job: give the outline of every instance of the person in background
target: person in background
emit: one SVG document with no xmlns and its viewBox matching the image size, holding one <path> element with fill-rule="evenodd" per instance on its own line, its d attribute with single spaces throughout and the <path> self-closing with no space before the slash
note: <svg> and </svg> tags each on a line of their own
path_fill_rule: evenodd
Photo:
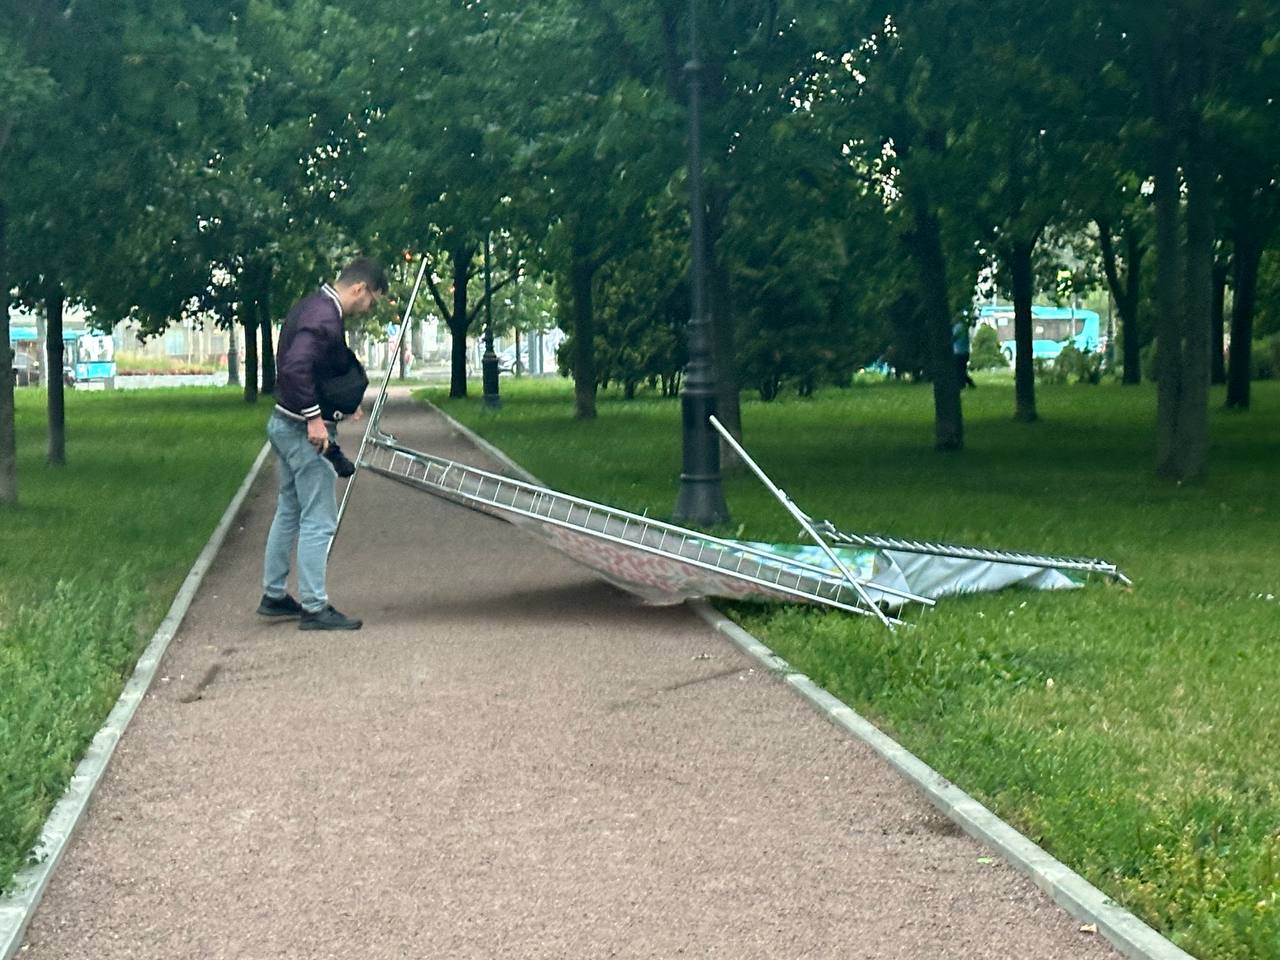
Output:
<svg viewBox="0 0 1280 960">
<path fill-rule="evenodd" d="M 962 317 L 956 320 L 952 327 L 953 345 L 953 353 L 955 358 L 958 381 L 961 389 L 968 387 L 976 388 L 976 384 L 970 375 L 968 369 L 971 349 L 970 344 L 970 328 L 967 319 Z"/>
</svg>

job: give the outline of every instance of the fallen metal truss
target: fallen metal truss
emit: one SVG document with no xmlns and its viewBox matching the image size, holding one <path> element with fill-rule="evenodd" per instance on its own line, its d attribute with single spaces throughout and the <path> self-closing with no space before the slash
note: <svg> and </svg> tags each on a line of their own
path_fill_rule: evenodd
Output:
<svg viewBox="0 0 1280 960">
<path fill-rule="evenodd" d="M 405 447 L 379 431 L 369 436 L 360 465 L 370 471 L 526 527 L 537 525 L 559 549 L 593 567 L 599 574 L 635 592 L 675 598 L 689 595 L 748 596 L 771 595 L 777 599 L 802 600 L 864 615 L 885 616 L 862 599 L 867 590 L 899 607 L 904 600 L 932 604 L 931 599 L 862 577 L 850 578 L 818 566 L 569 495 Z"/>
</svg>

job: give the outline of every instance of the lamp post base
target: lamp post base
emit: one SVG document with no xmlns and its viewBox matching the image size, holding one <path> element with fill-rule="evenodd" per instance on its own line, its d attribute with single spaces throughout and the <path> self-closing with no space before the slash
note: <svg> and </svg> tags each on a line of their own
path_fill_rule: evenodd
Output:
<svg viewBox="0 0 1280 960">
<path fill-rule="evenodd" d="M 713 527 L 729 523 L 730 517 L 720 487 L 719 477 L 698 477 L 682 474 L 680 491 L 673 520 L 678 524 L 702 527 Z"/>
<path fill-rule="evenodd" d="M 483 401 L 485 406 L 492 409 L 498 409 L 502 406 L 499 392 L 499 381 L 498 360 L 496 354 L 489 352 L 483 357 L 482 366 Z"/>
<path fill-rule="evenodd" d="M 675 522 L 707 527 L 729 523 L 730 517 L 721 487 L 719 438 L 713 432 L 709 419 L 715 412 L 715 396 L 698 393 L 691 395 L 687 391 L 682 398 L 683 428 L 683 470 L 680 477 L 680 488 L 674 514 Z"/>
</svg>

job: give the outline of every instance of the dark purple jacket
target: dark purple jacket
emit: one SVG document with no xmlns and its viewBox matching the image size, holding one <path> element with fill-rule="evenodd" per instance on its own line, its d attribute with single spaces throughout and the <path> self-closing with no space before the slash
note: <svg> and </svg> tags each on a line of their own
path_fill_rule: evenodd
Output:
<svg viewBox="0 0 1280 960">
<path fill-rule="evenodd" d="M 316 386 L 319 381 L 341 374 L 349 364 L 341 311 L 333 287 L 326 285 L 299 301 L 287 315 L 280 337 L 277 350 L 277 375 L 275 387 L 276 410 L 296 419 L 308 419 L 322 415 Z"/>
</svg>

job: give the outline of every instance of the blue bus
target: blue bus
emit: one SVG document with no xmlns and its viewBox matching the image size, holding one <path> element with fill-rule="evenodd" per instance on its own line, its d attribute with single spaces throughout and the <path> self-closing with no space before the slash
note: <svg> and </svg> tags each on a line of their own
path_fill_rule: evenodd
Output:
<svg viewBox="0 0 1280 960">
<path fill-rule="evenodd" d="M 64 329 L 62 337 L 64 349 L 63 368 L 64 381 L 69 387 L 79 383 L 100 382 L 110 386 L 117 373 L 117 367 L 114 357 L 114 342 L 112 336 L 84 329 Z M 22 324 L 15 324 L 10 326 L 10 345 L 16 349 L 21 345 L 26 345 L 28 350 L 34 350 L 37 360 L 41 346 L 36 328 Z"/>
<path fill-rule="evenodd" d="M 1032 305 L 1033 359 L 1054 360 L 1069 342 L 1082 352 L 1097 352 L 1101 350 L 1099 314 L 1095 311 L 1078 308 Z M 978 323 L 995 329 L 1002 351 L 1012 364 L 1017 353 L 1014 332 L 1014 308 L 1010 305 L 986 305 L 978 308 Z"/>
<path fill-rule="evenodd" d="M 64 370 L 72 371 L 74 384 L 94 382 L 102 382 L 111 386 L 118 370 L 114 357 L 114 342 L 110 333 L 102 334 L 91 331 L 64 331 Z"/>
</svg>

